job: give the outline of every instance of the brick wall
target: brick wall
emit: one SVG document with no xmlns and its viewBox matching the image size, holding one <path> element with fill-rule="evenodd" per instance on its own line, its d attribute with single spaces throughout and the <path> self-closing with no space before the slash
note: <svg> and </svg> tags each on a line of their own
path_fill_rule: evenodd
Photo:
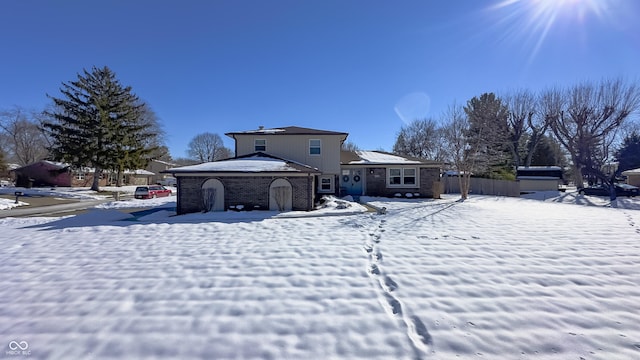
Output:
<svg viewBox="0 0 640 360">
<path fill-rule="evenodd" d="M 259 176 L 246 177 L 232 176 L 216 177 L 224 186 L 224 199 L 225 209 L 241 205 L 246 209 L 269 210 L 269 188 L 272 181 L 278 178 L 285 178 L 292 184 L 292 209 L 306 211 L 313 209 L 314 202 L 313 195 L 313 180 L 309 177 L 293 177 Z M 178 177 L 178 205 L 177 213 L 182 214 L 200 212 L 204 209 L 201 193 L 202 184 L 210 177 L 188 176 L 190 177 Z"/>
<path fill-rule="evenodd" d="M 366 186 L 365 191 L 367 196 L 377 196 L 382 197 L 389 196 L 386 185 L 386 168 L 366 168 L 365 170 Z M 373 171 L 373 174 L 370 172 Z"/>
<path fill-rule="evenodd" d="M 420 168 L 419 173 L 420 188 L 403 188 L 399 187 L 387 188 L 387 175 L 386 168 L 366 168 L 366 195 L 370 196 L 391 197 L 398 193 L 402 194 L 404 196 L 405 193 L 419 193 L 421 197 L 433 197 L 433 183 L 439 181 L 440 173 L 439 169 L 435 168 Z"/>
</svg>

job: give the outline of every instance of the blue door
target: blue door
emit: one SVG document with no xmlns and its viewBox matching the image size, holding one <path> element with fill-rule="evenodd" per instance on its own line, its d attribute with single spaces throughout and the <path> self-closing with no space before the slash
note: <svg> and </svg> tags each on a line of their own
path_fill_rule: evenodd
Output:
<svg viewBox="0 0 640 360">
<path fill-rule="evenodd" d="M 350 195 L 356 197 L 363 195 L 363 186 L 364 178 L 362 169 L 344 169 L 342 172 L 340 187 L 344 190 L 345 195 Z"/>
</svg>

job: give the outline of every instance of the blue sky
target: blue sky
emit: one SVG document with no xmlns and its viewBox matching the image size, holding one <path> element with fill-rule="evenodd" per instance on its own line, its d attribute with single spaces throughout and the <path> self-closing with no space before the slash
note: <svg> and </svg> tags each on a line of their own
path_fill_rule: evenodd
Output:
<svg viewBox="0 0 640 360">
<path fill-rule="evenodd" d="M 45 95 L 59 96 L 60 83 L 72 80 L 85 68 L 109 66 L 124 85 L 128 85 L 157 112 L 167 133 L 167 142 L 173 157 L 184 157 L 191 137 L 206 131 L 220 134 L 231 149 L 234 143 L 223 133 L 267 127 L 298 126 L 349 132 L 349 140 L 364 149 L 391 149 L 400 126 L 416 117 L 438 117 L 451 103 L 461 104 L 485 92 L 503 93 L 522 88 L 538 91 L 552 86 L 563 86 L 615 76 L 640 82 L 640 0 L 535 0 L 365 1 L 334 0 L 312 1 L 253 0 L 215 1 L 116 0 L 93 2 L 82 0 L 4 0 L 0 2 L 0 110 L 16 105 L 39 110 L 51 101 Z"/>
</svg>

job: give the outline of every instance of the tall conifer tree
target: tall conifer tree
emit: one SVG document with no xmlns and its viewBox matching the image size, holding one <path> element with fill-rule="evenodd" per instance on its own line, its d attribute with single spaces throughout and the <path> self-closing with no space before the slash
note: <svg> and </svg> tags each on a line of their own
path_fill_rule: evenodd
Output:
<svg viewBox="0 0 640 360">
<path fill-rule="evenodd" d="M 60 90 L 62 97 L 58 98 L 50 96 L 55 106 L 53 111 L 46 113 L 49 119 L 43 122 L 44 129 L 48 131 L 53 143 L 50 150 L 54 159 L 69 162 L 74 168 L 90 167 L 94 168 L 93 190 L 99 190 L 99 181 L 104 170 L 116 171 L 119 175 L 126 168 L 136 168 L 144 165 L 145 157 L 152 149 L 146 148 L 144 139 L 155 136 L 146 130 L 143 115 L 144 105 L 132 91 L 130 86 L 122 86 L 108 67 L 99 68 L 93 67 L 91 71 L 83 70 L 83 74 L 78 74 L 76 81 L 63 83 Z"/>
</svg>

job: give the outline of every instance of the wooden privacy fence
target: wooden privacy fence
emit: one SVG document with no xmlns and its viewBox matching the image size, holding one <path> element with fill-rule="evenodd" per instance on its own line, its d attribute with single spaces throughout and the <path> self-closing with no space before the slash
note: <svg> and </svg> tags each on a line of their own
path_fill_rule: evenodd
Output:
<svg viewBox="0 0 640 360">
<path fill-rule="evenodd" d="M 492 195 L 501 196 L 520 197 L 520 187 L 518 181 L 500 180 L 477 178 L 470 178 L 470 195 L 474 194 L 477 195 Z M 457 176 L 448 176 L 441 179 L 444 184 L 444 193 L 448 194 L 455 193 L 460 193 L 459 180 Z"/>
</svg>

